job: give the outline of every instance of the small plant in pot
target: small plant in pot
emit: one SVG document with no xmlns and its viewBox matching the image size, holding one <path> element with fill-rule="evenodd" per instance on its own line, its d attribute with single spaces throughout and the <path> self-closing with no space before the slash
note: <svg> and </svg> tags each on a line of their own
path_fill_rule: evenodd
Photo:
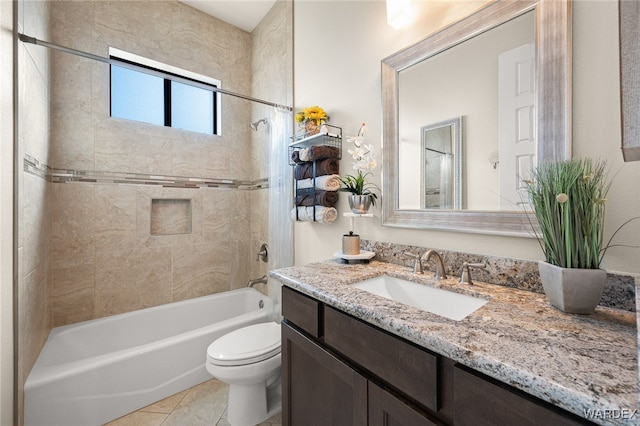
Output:
<svg viewBox="0 0 640 426">
<path fill-rule="evenodd" d="M 606 195 L 611 184 L 607 182 L 606 162 L 592 160 L 587 158 L 556 162 L 543 163 L 534 169 L 531 180 L 525 181 L 526 190 L 540 228 L 540 233 L 537 237 L 545 256 L 546 261 L 539 261 L 539 271 L 544 290 L 552 305 L 567 313 L 587 314 L 593 312 L 600 300 L 607 280 L 607 272 L 599 266 L 608 246 L 603 244 L 603 237 Z M 621 229 L 619 228 L 611 238 Z"/>
<path fill-rule="evenodd" d="M 339 190 L 346 192 L 350 192 L 349 203 L 352 212 L 358 214 L 363 214 L 367 213 L 371 205 L 375 206 L 377 195 L 373 190 L 379 190 L 378 186 L 371 182 L 367 181 L 367 176 L 373 176 L 371 172 L 377 165 L 372 144 L 364 144 L 364 138 L 366 131 L 365 123 L 362 123 L 357 136 L 348 136 L 346 141 L 354 144 L 354 148 L 350 148 L 348 152 L 353 158 L 353 168 L 358 173 L 354 175 L 346 175 L 340 178 L 341 183 L 345 186 Z"/>
</svg>

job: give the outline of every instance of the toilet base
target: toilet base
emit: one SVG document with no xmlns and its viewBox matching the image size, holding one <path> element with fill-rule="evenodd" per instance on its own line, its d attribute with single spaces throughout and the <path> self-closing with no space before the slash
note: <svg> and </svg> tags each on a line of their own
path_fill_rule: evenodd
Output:
<svg viewBox="0 0 640 426">
<path fill-rule="evenodd" d="M 281 384 L 280 376 L 273 383 L 268 386 L 265 382 L 257 385 L 235 385 L 231 384 L 229 388 L 229 394 L 227 416 L 227 421 L 233 426 L 254 426 L 275 415 L 280 412 L 282 407 Z"/>
</svg>

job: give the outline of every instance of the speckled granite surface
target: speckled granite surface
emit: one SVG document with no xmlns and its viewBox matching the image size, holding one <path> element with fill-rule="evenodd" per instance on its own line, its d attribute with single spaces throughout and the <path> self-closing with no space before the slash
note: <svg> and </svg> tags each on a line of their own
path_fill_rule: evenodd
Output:
<svg viewBox="0 0 640 426">
<path fill-rule="evenodd" d="M 501 286 L 477 282 L 473 287 L 457 284 L 457 276 L 437 282 L 430 278 L 432 274 L 415 275 L 409 267 L 375 260 L 365 265 L 347 265 L 331 260 L 272 271 L 270 275 L 284 284 L 363 320 L 452 359 L 583 417 L 597 409 L 601 416 L 590 419 L 598 424 L 640 424 L 640 413 L 631 419 L 602 415 L 605 410 L 632 411 L 639 408 L 636 317 L 634 313 L 599 306 L 594 314 L 587 316 L 565 314 L 551 306 L 544 295 Z M 490 299 L 488 303 L 461 321 L 454 321 L 350 287 L 348 284 L 381 275 L 386 274 L 429 285 Z"/>
<path fill-rule="evenodd" d="M 524 260 L 442 250 L 438 250 L 443 256 L 444 262 L 447 268 L 447 274 L 459 275 L 463 262 L 476 263 L 486 263 L 486 269 L 473 269 L 472 276 L 479 281 L 530 291 L 544 294 L 539 277 L 537 262 Z M 635 280 L 632 276 L 609 273 L 607 283 L 600 304 L 602 306 L 631 311 L 636 311 L 635 294 Z M 386 262 L 409 266 L 413 264 L 412 259 L 402 253 L 406 252 L 423 253 L 427 248 L 400 244 L 367 240 L 362 240 L 361 249 L 376 252 L 376 259 Z M 429 264 L 424 266 L 433 272 L 433 264 Z"/>
</svg>

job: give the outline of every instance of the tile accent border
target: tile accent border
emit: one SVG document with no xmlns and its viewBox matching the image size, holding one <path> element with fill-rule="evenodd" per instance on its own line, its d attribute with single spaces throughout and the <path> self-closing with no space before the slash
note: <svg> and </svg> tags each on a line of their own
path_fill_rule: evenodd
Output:
<svg viewBox="0 0 640 426">
<path fill-rule="evenodd" d="M 29 154 L 25 154 L 23 161 L 23 170 L 27 173 L 41 178 L 45 180 L 51 182 L 52 170 L 47 164 L 41 162 L 37 159 Z"/>
<path fill-rule="evenodd" d="M 248 190 L 264 189 L 269 187 L 269 178 L 262 178 L 254 180 L 242 180 L 218 178 L 189 177 L 181 176 L 157 175 L 121 172 L 107 172 L 82 170 L 54 169 L 41 162 L 26 153 L 24 159 L 24 171 L 54 183 L 79 183 L 120 184 L 155 186 L 175 188 L 220 188 Z"/>
<path fill-rule="evenodd" d="M 531 261 L 474 254 L 443 250 L 438 250 L 443 256 L 447 274 L 459 276 L 463 262 L 476 263 L 486 263 L 486 269 L 472 269 L 472 277 L 476 280 L 522 290 L 544 294 L 539 276 L 537 262 Z M 634 312 L 636 311 L 636 284 L 634 276 L 612 273 L 607 273 L 608 280 L 600 304 L 602 306 Z M 413 268 L 413 260 L 402 253 L 407 251 L 415 253 L 422 252 L 428 248 L 422 247 L 362 239 L 361 249 L 375 252 L 378 260 Z M 432 272 L 433 264 L 426 264 L 424 268 Z"/>
</svg>

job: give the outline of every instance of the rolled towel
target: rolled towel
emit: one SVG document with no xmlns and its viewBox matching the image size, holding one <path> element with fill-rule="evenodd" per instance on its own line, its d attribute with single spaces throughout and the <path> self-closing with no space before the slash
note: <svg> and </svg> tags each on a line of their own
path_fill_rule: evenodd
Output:
<svg viewBox="0 0 640 426">
<path fill-rule="evenodd" d="M 329 158 L 316 162 L 316 176 L 335 174 L 339 174 L 339 160 L 336 158 Z M 296 165 L 294 169 L 294 178 L 298 180 L 305 179 L 313 177 L 313 162 L 307 162 L 300 164 Z"/>
<path fill-rule="evenodd" d="M 334 174 L 330 175 L 319 176 L 315 178 L 315 188 L 317 189 L 329 191 L 336 191 L 340 188 L 341 184 L 339 175 Z M 301 189 L 310 188 L 314 187 L 313 180 L 311 177 L 310 179 L 297 180 L 297 189 Z"/>
<path fill-rule="evenodd" d="M 315 222 L 320 223 L 332 223 L 338 216 L 337 210 L 333 207 L 326 207 L 315 205 Z M 291 217 L 294 221 L 297 219 L 298 221 L 313 222 L 314 220 L 314 206 L 310 206 L 306 207 L 302 206 L 292 209 L 291 213 Z M 296 209 L 298 214 L 297 218 L 296 217 Z"/>
<path fill-rule="evenodd" d="M 296 198 L 296 206 L 311 206 L 315 204 L 327 207 L 334 207 L 338 200 L 338 191 L 327 191 L 319 190 L 315 192 L 315 197 L 313 194 L 303 195 L 298 195 Z"/>
<path fill-rule="evenodd" d="M 291 154 L 291 159 L 294 163 L 299 164 L 303 163 L 305 162 L 300 159 L 300 150 L 294 150 Z"/>
<path fill-rule="evenodd" d="M 323 145 L 319 145 L 317 146 L 311 146 L 300 150 L 299 155 L 299 159 L 303 161 L 311 161 L 324 159 L 329 158 L 340 158 L 340 150 L 338 147 Z"/>
</svg>

